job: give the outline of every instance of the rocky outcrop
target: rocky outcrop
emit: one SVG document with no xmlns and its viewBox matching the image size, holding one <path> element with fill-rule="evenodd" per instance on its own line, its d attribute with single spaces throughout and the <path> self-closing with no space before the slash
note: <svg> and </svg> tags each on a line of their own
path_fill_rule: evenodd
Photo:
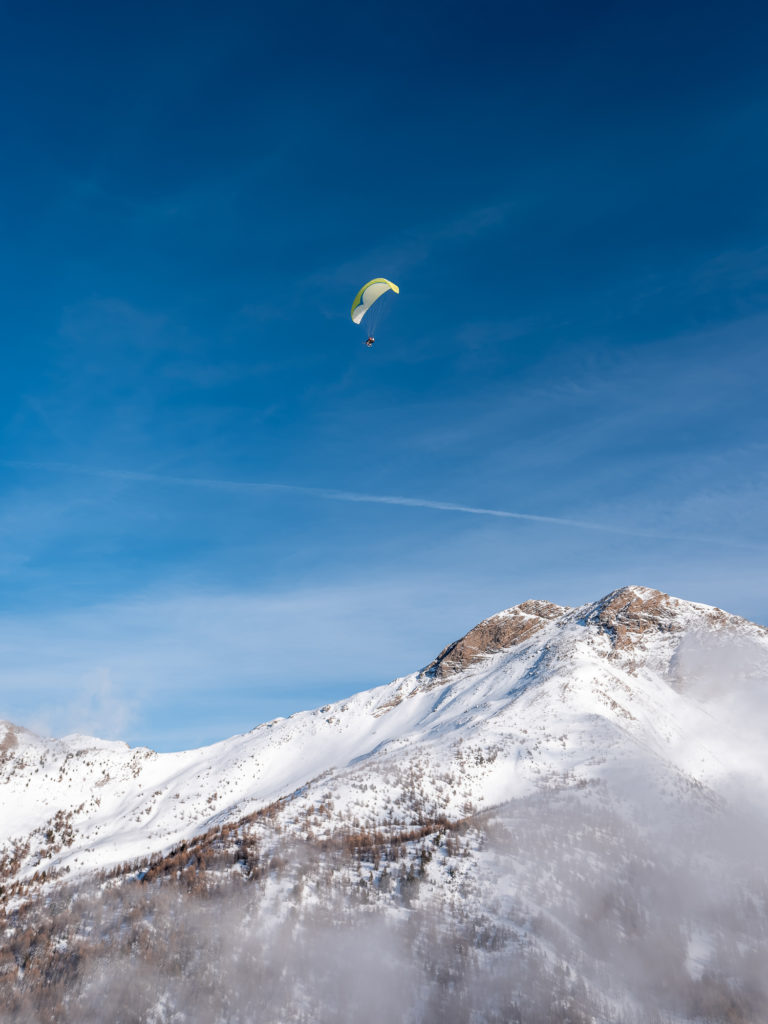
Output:
<svg viewBox="0 0 768 1024">
<path fill-rule="evenodd" d="M 673 599 L 668 595 L 657 590 L 632 586 L 627 586 L 611 593 L 596 604 L 593 610 L 587 617 L 587 621 L 596 623 L 602 631 L 609 636 L 614 651 L 625 651 L 631 649 L 636 639 L 646 633 L 672 632 L 679 631 L 682 627 L 674 613 Z"/>
<path fill-rule="evenodd" d="M 630 651 L 649 636 L 667 633 L 680 633 L 695 624 L 716 630 L 734 628 L 741 624 L 763 632 L 768 632 L 765 628 L 724 612 L 719 608 L 682 601 L 658 590 L 636 586 L 626 586 L 612 592 L 591 607 L 584 621 L 596 624 L 610 639 L 613 657 Z"/>
<path fill-rule="evenodd" d="M 17 747 L 18 745 L 18 736 L 19 728 L 10 723 L 0 722 L 0 753 L 5 753 Z"/>
<path fill-rule="evenodd" d="M 546 601 L 530 600 L 484 620 L 458 640 L 447 646 L 419 675 L 426 681 L 443 682 L 446 677 L 461 671 L 486 656 L 520 644 L 531 637 L 550 622 L 566 613 L 569 609 Z"/>
</svg>

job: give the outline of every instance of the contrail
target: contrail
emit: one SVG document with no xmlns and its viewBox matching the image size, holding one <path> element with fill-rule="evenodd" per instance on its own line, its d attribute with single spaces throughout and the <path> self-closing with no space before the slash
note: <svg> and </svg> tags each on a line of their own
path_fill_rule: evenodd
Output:
<svg viewBox="0 0 768 1024">
<path fill-rule="evenodd" d="M 150 483 L 243 493 L 278 492 L 298 494 L 325 500 L 355 503 L 367 503 L 420 508 L 482 516 L 535 522 L 622 535 L 672 541 L 693 541 L 737 547 L 765 549 L 765 545 L 752 544 L 721 538 L 690 535 L 672 535 L 597 522 L 500 509 L 479 507 L 415 497 L 384 495 L 280 483 L 227 480 L 215 478 L 178 476 L 137 471 L 87 467 L 63 463 L 0 460 L 0 464 L 7 467 L 37 469 L 47 472 L 67 473 L 129 482 Z"/>
<path fill-rule="evenodd" d="M 365 493 L 278 483 L 223 480 L 224 479 L 179 476 L 136 471 L 85 467 L 69 464 L 2 460 L 2 465 L 81 475 L 132 482 L 148 482 L 170 485 L 239 492 L 280 491 L 305 495 L 322 499 L 347 502 L 381 504 L 430 509 L 501 518 L 506 518 L 622 533 L 634 533 L 638 532 L 608 525 L 559 517 L 463 505 L 456 503 L 436 501 L 429 499 L 387 495 L 377 495 Z"/>
</svg>

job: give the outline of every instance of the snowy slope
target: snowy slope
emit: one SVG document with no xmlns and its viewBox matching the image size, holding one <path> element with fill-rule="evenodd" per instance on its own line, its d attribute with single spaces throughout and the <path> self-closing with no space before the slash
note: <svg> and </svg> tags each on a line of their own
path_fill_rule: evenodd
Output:
<svg viewBox="0 0 768 1024">
<path fill-rule="evenodd" d="M 631 780 L 639 764 L 657 778 L 659 793 L 694 788 L 716 793 L 745 772 L 761 787 L 768 782 L 768 760 L 763 752 L 761 708 L 768 688 L 768 630 L 706 605 L 688 603 L 642 587 L 626 587 L 579 609 L 531 601 L 491 617 L 441 653 L 427 669 L 334 704 L 261 725 L 251 731 L 198 750 L 164 754 L 81 736 L 47 739 L 0 722 L 0 859 L 6 879 L 27 879 L 37 872 L 77 874 L 150 856 L 225 821 L 233 821 L 280 798 L 290 798 L 289 824 L 323 801 L 333 809 L 316 828 L 329 830 L 354 820 L 362 827 L 386 827 L 388 822 L 414 820 L 427 809 L 453 818 L 547 788 L 577 786 L 607 776 Z"/>
</svg>

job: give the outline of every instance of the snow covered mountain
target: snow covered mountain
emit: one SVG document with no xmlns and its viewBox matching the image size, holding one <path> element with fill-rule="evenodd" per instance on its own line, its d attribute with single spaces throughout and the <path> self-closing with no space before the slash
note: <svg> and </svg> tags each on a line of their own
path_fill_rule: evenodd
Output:
<svg viewBox="0 0 768 1024">
<path fill-rule="evenodd" d="M 153 859 L 210 830 L 279 804 L 279 813 L 296 835 L 318 839 L 344 829 L 402 828 L 440 819 L 454 820 L 543 791 L 579 789 L 606 778 L 629 786 L 639 771 L 661 796 L 722 795 L 738 776 L 761 788 L 768 784 L 768 764 L 763 737 L 768 676 L 768 629 L 711 607 L 687 602 L 643 587 L 625 587 L 578 609 L 531 600 L 490 617 L 440 653 L 426 669 L 340 702 L 261 725 L 251 731 L 201 749 L 166 754 L 78 735 L 46 740 L 10 723 L 0 723 L 0 880 L 7 892 L 19 895 L 31 885 Z"/>
<path fill-rule="evenodd" d="M 80 736 L 46 740 L 9 724 L 0 725 L 0 1023 L 228 1024 L 404 1021 L 408 1024 L 634 1024 L 763 1023 L 768 1002 L 768 754 L 768 630 L 722 611 L 640 587 L 625 587 L 578 609 L 532 600 L 492 616 L 447 647 L 424 670 L 332 705 L 274 721 L 204 749 L 168 754 Z"/>
</svg>

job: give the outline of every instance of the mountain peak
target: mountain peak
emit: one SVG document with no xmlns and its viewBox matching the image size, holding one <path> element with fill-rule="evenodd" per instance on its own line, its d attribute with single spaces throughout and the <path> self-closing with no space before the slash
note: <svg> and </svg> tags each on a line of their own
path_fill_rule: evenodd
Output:
<svg viewBox="0 0 768 1024">
<path fill-rule="evenodd" d="M 613 591 L 595 603 L 585 617 L 585 621 L 593 623 L 609 637 L 614 654 L 631 649 L 638 638 L 649 633 L 676 632 L 683 628 L 678 612 L 683 603 L 658 590 L 631 585 Z"/>
<path fill-rule="evenodd" d="M 529 600 L 495 614 L 482 621 L 462 637 L 445 647 L 440 653 L 420 674 L 438 682 L 468 667 L 485 656 L 520 644 L 536 633 L 548 623 L 568 612 L 569 608 L 540 600 Z"/>
<path fill-rule="evenodd" d="M 460 638 L 445 647 L 420 674 L 436 684 L 476 663 L 486 656 L 521 644 L 554 620 L 578 610 L 546 601 L 531 599 L 486 618 Z M 610 637 L 613 649 L 617 651 L 630 648 L 637 637 L 647 632 L 668 632 L 683 628 L 677 620 L 679 609 L 706 606 L 692 606 L 655 589 L 628 584 L 615 590 L 587 607 L 583 622 L 593 623 Z M 723 616 L 719 609 L 708 609 Z"/>
<path fill-rule="evenodd" d="M 731 628 L 747 622 L 739 617 L 725 612 L 717 607 L 683 600 L 658 590 L 630 584 L 615 590 L 588 607 L 584 619 L 584 623 L 592 623 L 609 636 L 614 654 L 631 649 L 637 642 L 652 634 L 677 633 L 692 627 Z M 763 631 L 761 627 L 749 623 L 750 627 Z"/>
<path fill-rule="evenodd" d="M 488 656 L 521 644 L 540 631 L 549 623 L 567 615 L 595 628 L 610 639 L 611 657 L 617 656 L 654 635 L 677 633 L 691 627 L 731 628 L 747 621 L 713 606 L 681 600 L 657 589 L 636 585 L 625 585 L 609 593 L 597 601 L 576 609 L 541 600 L 528 600 L 486 618 L 460 638 L 448 645 L 419 674 L 422 685 L 431 688 Z M 752 628 L 768 631 L 750 624 Z"/>
</svg>

